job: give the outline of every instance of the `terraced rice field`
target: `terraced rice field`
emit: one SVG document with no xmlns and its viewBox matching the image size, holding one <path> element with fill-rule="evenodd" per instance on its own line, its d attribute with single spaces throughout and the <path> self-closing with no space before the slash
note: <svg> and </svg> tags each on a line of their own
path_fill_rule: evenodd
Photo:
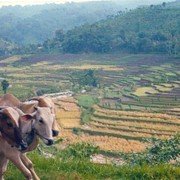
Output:
<svg viewBox="0 0 180 180">
<path fill-rule="evenodd" d="M 61 54 L 57 55 L 53 55 L 25 56 L 21 57 L 17 56 L 11 57 L 0 61 L 0 78 L 6 78 L 11 84 L 10 92 L 23 99 L 36 95 L 65 91 L 74 91 L 74 97 L 70 97 L 56 98 L 55 101 L 57 109 L 57 118 L 62 128 L 62 132 L 61 136 L 64 140 L 65 145 L 72 143 L 83 141 L 87 142 L 91 142 L 99 146 L 102 150 L 120 152 L 136 152 L 143 151 L 148 144 L 147 141 L 153 137 L 162 139 L 170 137 L 180 131 L 180 74 L 179 70 L 180 66 L 178 58 L 170 57 L 166 55 L 147 55 L 141 54 L 137 55 L 117 54 L 84 54 L 82 55 Z M 72 75 L 92 68 L 100 85 L 96 88 L 78 85 L 73 80 Z M 76 97 L 89 97 L 90 95 L 92 99 L 97 99 L 97 101 L 93 100 L 93 102 L 98 102 L 93 107 L 89 120 L 86 124 L 82 125 L 82 119 L 81 114 L 89 106 L 88 102 L 80 102 L 86 103 L 87 107 L 78 106 L 78 100 L 83 98 Z M 74 90 L 74 86 L 79 88 Z M 85 90 L 84 94 L 81 90 Z"/>
<path fill-rule="evenodd" d="M 71 129 L 75 127 L 79 127 L 80 125 L 80 115 L 81 113 L 79 108 L 76 103 L 75 99 L 71 97 L 63 97 L 59 99 L 57 99 L 55 100 L 56 110 L 56 117 L 60 125 L 64 130 L 67 129 Z"/>
<path fill-rule="evenodd" d="M 98 129 L 98 127 L 102 134 L 102 129 L 106 130 L 103 132 L 111 132 L 113 137 L 115 134 L 119 134 L 125 137 L 126 135 L 128 139 L 136 139 L 143 140 L 144 137 L 148 137 L 167 138 L 174 134 L 179 132 L 180 126 L 180 119 L 179 119 L 175 116 L 166 115 L 166 114 L 153 113 L 133 112 L 109 110 L 99 107 L 95 106 L 95 111 L 92 116 L 91 122 L 90 123 L 90 127 Z"/>
<path fill-rule="evenodd" d="M 145 149 L 147 144 L 145 143 L 139 142 L 141 141 L 127 140 L 122 138 L 106 136 L 102 135 L 90 135 L 85 132 L 78 135 L 77 135 L 72 132 L 73 128 L 74 128 L 86 129 L 88 127 L 85 125 L 81 125 L 80 122 L 80 110 L 76 103 L 76 100 L 72 97 L 64 97 L 59 99 L 55 99 L 56 109 L 56 113 L 57 119 L 62 129 L 61 132 L 61 138 L 65 139 L 64 140 L 60 145 L 60 146 L 66 146 L 69 144 L 71 144 L 79 142 L 87 142 L 92 143 L 98 146 L 103 150 L 108 151 L 114 151 L 119 152 L 117 151 L 128 152 L 139 152 Z"/>
<path fill-rule="evenodd" d="M 91 143 L 100 147 L 101 150 L 107 151 L 120 152 L 124 152 L 128 153 L 133 152 L 139 152 L 144 151 L 148 144 L 133 140 L 129 140 L 122 138 L 114 137 L 106 135 L 91 135 L 87 133 L 82 133 L 81 135 L 77 135 L 73 134 L 69 131 L 64 131 L 63 134 L 63 136 L 65 140 L 66 145 L 72 143 L 82 142 L 86 142 Z"/>
<path fill-rule="evenodd" d="M 64 142 L 61 145 L 65 146 L 69 144 L 80 142 L 89 142 L 99 146 L 101 150 L 107 151 L 122 152 L 140 152 L 144 150 L 148 145 L 146 140 L 153 137 L 163 139 L 168 138 L 175 134 L 179 132 L 180 126 L 180 120 L 175 116 L 170 115 L 166 114 L 155 113 L 141 112 L 131 112 L 116 110 L 111 110 L 107 109 L 97 106 L 97 105 L 93 107 L 95 110 L 91 117 L 91 121 L 85 125 L 80 125 L 80 113 L 79 108 L 76 104 L 76 100 L 68 97 L 69 98 L 63 98 L 56 101 L 57 109 L 57 116 L 58 120 L 61 125 L 62 129 L 62 133 L 61 137 L 64 138 Z M 79 129 L 79 133 L 75 135 L 72 131 L 74 127 Z"/>
<path fill-rule="evenodd" d="M 175 116 L 165 114 L 153 113 L 132 112 L 113 110 L 109 110 L 96 106 L 94 108 L 95 110 L 88 125 L 80 128 L 83 133 L 87 136 L 94 137 L 100 136 L 104 137 L 115 138 L 117 142 L 111 141 L 106 141 L 106 146 L 108 147 L 112 146 L 111 150 L 118 151 L 128 152 L 132 151 L 136 152 L 141 151 L 148 145 L 144 142 L 150 138 L 166 139 L 169 138 L 173 135 L 180 132 L 180 120 Z M 127 140 L 125 141 L 134 146 L 130 149 L 128 144 L 126 149 L 124 146 L 118 146 L 119 142 L 121 144 L 122 139 Z M 111 149 L 105 148 L 107 150 Z M 104 148 L 104 146 L 101 147 Z"/>
</svg>

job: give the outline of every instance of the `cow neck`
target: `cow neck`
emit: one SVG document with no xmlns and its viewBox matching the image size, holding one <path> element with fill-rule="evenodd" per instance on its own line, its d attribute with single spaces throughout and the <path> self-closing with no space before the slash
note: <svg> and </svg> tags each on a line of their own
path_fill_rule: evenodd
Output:
<svg viewBox="0 0 180 180">
<path fill-rule="evenodd" d="M 5 132 L 3 128 L 0 127 L 0 137 L 1 135 L 4 139 L 5 140 L 9 143 L 7 144 L 9 144 L 13 147 L 14 146 L 18 148 L 20 146 L 15 142 L 13 141 L 15 140 L 13 138 L 9 136 L 9 134 Z M 11 143 L 13 142 L 15 143 Z M 15 129 L 14 130 L 15 132 Z"/>
</svg>

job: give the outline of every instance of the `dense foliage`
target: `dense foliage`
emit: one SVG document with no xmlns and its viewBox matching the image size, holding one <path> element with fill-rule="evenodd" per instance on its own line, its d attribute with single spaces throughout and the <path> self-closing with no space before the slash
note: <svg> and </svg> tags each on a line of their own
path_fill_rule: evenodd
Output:
<svg viewBox="0 0 180 180">
<path fill-rule="evenodd" d="M 127 159 L 132 163 L 136 165 L 149 164 L 154 164 L 167 163 L 171 161 L 178 161 L 178 159 L 180 155 L 180 146 L 179 148 L 180 140 L 180 135 L 176 135 L 170 139 L 162 140 L 157 140 L 157 139 L 153 141 L 153 145 L 149 148 L 148 147 L 147 151 L 139 154 L 133 154 L 129 156 L 126 157 L 128 157 Z"/>
<path fill-rule="evenodd" d="M 4 56 L 8 55 L 13 54 L 15 49 L 17 48 L 17 44 L 16 46 L 14 43 L 6 41 L 0 38 L 0 56 Z"/>
<path fill-rule="evenodd" d="M 69 145 L 69 147 L 63 151 L 62 150 L 63 157 L 62 157 L 64 160 L 75 159 L 83 160 L 84 159 L 90 160 L 90 157 L 95 154 L 99 152 L 99 148 L 95 146 L 88 143 L 76 143 L 78 144 Z"/>
<path fill-rule="evenodd" d="M 78 103 L 78 105 L 81 107 L 82 111 L 80 119 L 81 117 L 81 123 L 84 124 L 88 123 L 90 120 L 90 118 L 92 114 L 94 111 L 92 107 L 94 107 L 92 106 L 96 104 L 100 101 L 97 98 L 93 97 L 90 95 L 81 95 L 77 97 Z"/>
<path fill-rule="evenodd" d="M 98 85 L 98 80 L 95 74 L 95 71 L 91 69 L 88 70 L 80 71 L 72 73 L 71 76 L 72 82 L 74 83 L 74 87 L 79 86 L 79 88 L 82 87 L 97 87 Z"/>
<path fill-rule="evenodd" d="M 88 52 L 98 52 L 102 53 L 107 52 L 122 51 L 134 53 L 148 53 L 152 52 L 161 53 L 178 54 L 180 45 L 179 43 L 180 35 L 180 7 L 177 1 L 176 7 L 170 3 L 170 4 L 163 3 L 162 5 L 138 8 L 127 12 L 119 12 L 118 15 L 112 16 L 104 20 L 98 22 L 91 25 L 85 25 L 73 29 L 64 34 L 61 33 L 57 34 L 54 40 L 46 41 L 43 47 L 47 50 L 56 48 L 65 52 L 73 53 Z"/>
<path fill-rule="evenodd" d="M 0 38 L 4 39 L 4 40 L 13 42 L 21 45 L 33 43 L 38 43 L 42 42 L 48 38 L 53 37 L 55 31 L 59 29 L 68 30 L 86 23 L 93 23 L 101 19 L 106 18 L 106 16 L 116 13 L 121 9 L 121 5 L 117 6 L 115 3 L 107 2 L 88 2 L 86 3 L 74 3 L 58 4 L 54 4 L 34 6 L 27 6 L 23 7 L 19 6 L 11 7 L 6 7 L 0 8 Z"/>
</svg>

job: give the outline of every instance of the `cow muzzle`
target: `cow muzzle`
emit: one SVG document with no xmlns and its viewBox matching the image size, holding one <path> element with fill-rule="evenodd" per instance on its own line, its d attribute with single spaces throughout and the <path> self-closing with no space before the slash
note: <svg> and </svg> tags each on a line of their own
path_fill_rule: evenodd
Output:
<svg viewBox="0 0 180 180">
<path fill-rule="evenodd" d="M 57 137 L 59 135 L 59 131 L 55 130 L 52 130 L 52 133 L 53 137 Z"/>
<path fill-rule="evenodd" d="M 48 139 L 46 145 L 49 146 L 53 145 L 54 143 L 54 142 L 51 138 L 49 141 Z"/>
</svg>

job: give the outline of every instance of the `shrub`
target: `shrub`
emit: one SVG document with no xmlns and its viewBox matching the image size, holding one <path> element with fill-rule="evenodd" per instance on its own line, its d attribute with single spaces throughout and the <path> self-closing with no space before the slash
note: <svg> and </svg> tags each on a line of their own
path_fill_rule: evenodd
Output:
<svg viewBox="0 0 180 180">
<path fill-rule="evenodd" d="M 78 103 L 79 106 L 85 108 L 85 109 L 90 108 L 95 104 L 99 103 L 98 102 L 98 99 L 89 95 L 82 95 L 77 97 Z"/>
<path fill-rule="evenodd" d="M 156 164 L 167 163 L 171 161 L 172 160 L 177 160 L 177 159 L 180 155 L 180 146 L 179 148 L 180 140 L 180 135 L 176 135 L 170 139 L 164 140 L 159 140 L 155 139 L 151 141 L 153 145 L 149 148 L 143 153 L 134 153 L 130 155 L 125 155 L 125 158 L 132 164 L 138 165 L 147 164 Z"/>
<path fill-rule="evenodd" d="M 84 143 L 80 142 L 82 143 L 72 144 L 74 145 L 69 145 L 69 147 L 62 152 L 62 157 L 64 160 L 67 159 L 77 159 L 79 160 L 90 159 L 90 157 L 94 154 L 98 153 L 99 149 L 98 147 L 88 143 Z"/>
<path fill-rule="evenodd" d="M 80 135 L 81 134 L 81 130 L 78 128 L 74 127 L 72 130 L 73 133 L 77 135 Z"/>
<path fill-rule="evenodd" d="M 81 116 L 80 119 L 81 117 L 81 122 L 82 124 L 86 124 L 90 121 L 91 115 L 92 115 L 94 111 L 93 108 L 87 108 L 89 109 L 84 109 L 82 113 L 81 112 Z"/>
</svg>

